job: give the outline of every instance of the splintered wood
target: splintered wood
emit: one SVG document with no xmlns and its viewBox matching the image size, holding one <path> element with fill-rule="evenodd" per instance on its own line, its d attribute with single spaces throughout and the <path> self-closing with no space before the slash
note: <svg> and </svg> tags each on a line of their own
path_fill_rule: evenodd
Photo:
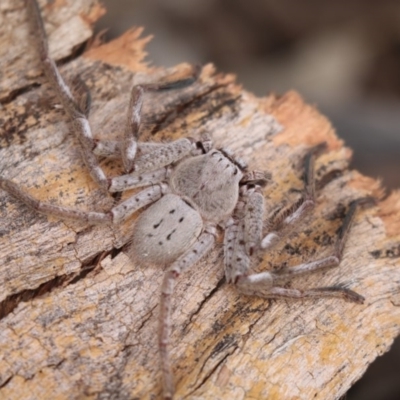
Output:
<svg viewBox="0 0 400 400">
<path fill-rule="evenodd" d="M 341 285 L 361 293 L 367 300 L 363 306 L 332 299 L 300 301 L 272 301 L 242 296 L 224 282 L 221 243 L 203 262 L 181 276 L 173 300 L 171 352 L 176 384 L 176 398 L 199 399 L 337 399 L 347 391 L 376 357 L 387 351 L 400 329 L 400 192 L 393 193 L 383 200 L 384 192 L 379 183 L 348 168 L 351 152 L 337 137 L 329 121 L 294 92 L 258 99 L 238 86 L 232 76 L 217 74 L 211 66 L 205 66 L 197 83 L 183 90 L 148 96 L 145 106 L 145 124 L 141 132 L 142 140 L 166 141 L 187 136 L 198 138 L 202 133 L 209 133 L 218 147 L 227 146 L 248 162 L 251 169 L 268 170 L 273 178 L 264 190 L 269 211 L 296 200 L 302 187 L 302 159 L 309 147 L 325 141 L 329 150 L 317 159 L 317 178 L 332 177 L 321 186 L 316 209 L 291 238 L 275 250 L 253 261 L 255 272 L 292 265 L 329 254 L 350 200 L 372 195 L 379 200 L 377 206 L 359 210 L 340 267 L 292 281 L 290 286 L 301 288 Z M 121 227 L 94 226 L 38 215 L 0 190 L 0 319 L 0 397 L 6 399 L 56 399 L 99 398 L 142 399 L 159 398 L 161 391 L 157 337 L 158 307 L 163 270 L 135 265 L 124 252 L 136 215 Z M 3 0 L 0 9 L 0 55 L 1 64 L 0 95 L 1 100 L 0 173 L 24 187 L 31 195 L 46 201 L 87 210 L 106 211 L 117 201 L 95 186 L 83 164 L 76 141 L 69 133 L 66 117 L 49 86 L 45 82 L 30 43 L 23 1 Z M 68 81 L 78 74 L 88 85 L 94 98 L 89 121 L 97 138 L 117 138 L 123 133 L 130 88 L 136 82 L 154 82 L 168 76 L 186 76 L 191 69 L 185 64 L 169 70 L 150 68 L 144 60 L 145 39 L 139 37 L 137 29 L 109 44 L 94 47 L 79 57 L 72 57 L 73 51 L 92 36 L 92 23 L 104 13 L 96 0 L 50 2 L 43 10 L 54 57 L 68 60 L 60 68 Z M 119 159 L 101 162 L 108 176 L 115 176 L 123 170 Z"/>
</svg>

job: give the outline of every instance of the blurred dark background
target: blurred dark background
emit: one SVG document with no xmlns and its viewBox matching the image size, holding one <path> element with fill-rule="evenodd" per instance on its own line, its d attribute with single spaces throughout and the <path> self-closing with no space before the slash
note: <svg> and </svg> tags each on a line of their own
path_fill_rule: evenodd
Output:
<svg viewBox="0 0 400 400">
<path fill-rule="evenodd" d="M 367 175 L 380 179 L 388 190 L 400 188 L 400 1 L 392 0 L 253 0 L 102 0 L 109 12 L 98 22 L 97 31 L 108 29 L 106 36 L 108 40 L 118 36 L 133 26 L 145 26 L 145 35 L 155 35 L 148 46 L 149 60 L 155 65 L 168 67 L 183 62 L 202 64 L 213 62 L 220 71 L 235 73 L 245 88 L 262 97 L 271 92 L 280 93 L 293 89 L 299 91 L 308 102 L 317 106 L 332 122 L 338 133 L 354 151 L 352 166 Z M 374 361 L 364 376 L 346 395 L 346 400 L 400 400 L 400 339 L 397 339 L 390 352 Z"/>
</svg>

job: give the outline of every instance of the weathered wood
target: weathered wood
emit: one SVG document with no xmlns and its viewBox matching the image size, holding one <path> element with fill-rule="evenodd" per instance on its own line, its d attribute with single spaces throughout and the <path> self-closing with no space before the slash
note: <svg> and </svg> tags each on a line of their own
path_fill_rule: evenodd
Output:
<svg viewBox="0 0 400 400">
<path fill-rule="evenodd" d="M 373 360 L 389 348 L 400 327 L 400 195 L 397 191 L 381 202 L 377 207 L 359 211 L 340 268 L 292 281 L 292 287 L 310 287 L 342 284 L 366 296 L 366 302 L 363 306 L 332 300 L 294 302 L 265 300 L 240 296 L 233 288 L 224 284 L 220 245 L 205 261 L 181 277 L 174 299 L 172 351 L 178 398 L 205 399 L 337 399 L 358 379 Z M 0 397 L 5 399 L 154 398 L 160 395 L 159 367 L 156 336 L 159 293 L 163 271 L 132 264 L 121 247 L 128 241 L 132 221 L 119 228 L 91 227 L 79 222 L 61 221 L 36 214 L 0 191 L 0 295 L 2 318 L 0 322 Z M 198 137 L 203 131 L 211 134 L 216 144 L 228 146 L 249 162 L 250 167 L 272 171 L 273 183 L 264 189 L 269 207 L 292 201 L 299 196 L 292 189 L 301 189 L 301 159 L 308 147 L 326 141 L 330 151 L 317 160 L 318 178 L 336 169 L 337 176 L 320 190 L 316 209 L 291 240 L 255 262 L 255 271 L 295 264 L 330 252 L 346 206 L 353 199 L 369 195 L 382 198 L 383 191 L 377 182 L 347 168 L 351 153 L 336 136 L 328 120 L 293 92 L 259 99 L 241 89 L 231 76 L 217 75 L 211 66 L 206 66 L 198 83 L 182 91 L 152 96 L 145 108 L 147 122 L 142 134 L 143 140 L 163 141 L 187 135 Z M 70 135 L 65 116 L 48 84 L 36 87 L 42 80 L 40 69 L 30 45 L 22 1 L 4 0 L 1 7 L 0 42 L 1 100 L 0 173 L 17 182 L 38 198 L 84 209 L 108 210 L 115 200 L 110 196 L 106 198 L 91 180 L 81 160 L 76 140 Z M 144 61 L 144 40 L 133 31 L 113 43 L 95 48 L 62 66 L 62 73 L 70 78 L 79 73 L 93 92 L 93 104 L 90 118 L 93 130 L 100 139 L 121 135 L 131 85 L 139 81 L 154 81 L 172 73 L 184 76 L 189 69 L 184 64 L 168 71 L 149 68 Z M 60 1 L 48 5 L 44 10 L 52 48 L 57 48 L 58 58 L 65 58 L 77 44 L 89 39 L 90 25 L 101 13 L 96 0 Z M 82 21 L 84 35 L 57 35 L 50 32 L 69 32 L 71 20 Z M 121 162 L 108 161 L 102 163 L 109 176 L 121 172 Z M 21 58 L 2 57 L 12 47 Z"/>
<path fill-rule="evenodd" d="M 28 28 L 23 0 L 2 0 L 0 7 L 0 22 L 1 26 L 0 35 L 0 102 L 8 101 L 12 96 L 17 94 L 23 89 L 25 90 L 36 83 L 41 72 L 37 67 L 38 61 L 34 51 L 26 51 L 33 49 L 28 41 Z M 49 3 L 42 1 L 40 2 L 45 18 L 45 27 L 49 37 L 50 54 L 56 61 L 70 56 L 72 52 L 91 37 L 93 33 L 91 26 L 104 14 L 105 10 L 96 0 L 82 0 L 78 1 L 68 0 L 57 0 Z"/>
</svg>

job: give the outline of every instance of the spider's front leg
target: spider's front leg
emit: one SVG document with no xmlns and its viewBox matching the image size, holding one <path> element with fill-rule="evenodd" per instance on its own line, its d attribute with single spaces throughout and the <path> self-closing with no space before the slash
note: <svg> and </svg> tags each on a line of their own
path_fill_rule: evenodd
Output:
<svg viewBox="0 0 400 400">
<path fill-rule="evenodd" d="M 85 97 L 86 101 L 82 103 L 83 95 L 77 102 L 72 92 L 62 77 L 54 61 L 50 58 L 47 38 L 39 7 L 36 0 L 26 0 L 30 22 L 34 31 L 33 37 L 36 43 L 36 48 L 42 64 L 46 77 L 53 88 L 56 92 L 58 97 L 70 119 L 73 130 L 80 143 L 83 159 L 93 179 L 103 189 L 108 190 L 108 181 L 104 172 L 101 168 L 93 151 L 95 144 L 87 117 L 89 109 L 90 96 Z"/>
<path fill-rule="evenodd" d="M 2 178 L 0 175 L 0 188 L 4 190 L 18 200 L 22 202 L 36 212 L 58 217 L 63 219 L 67 219 L 83 221 L 93 224 L 119 224 L 123 222 L 138 210 L 158 200 L 169 191 L 167 184 L 157 184 L 150 187 L 139 192 L 113 208 L 108 212 L 94 212 L 79 210 L 73 208 L 56 205 L 38 200 L 26 192 L 13 182 Z"/>
<path fill-rule="evenodd" d="M 132 89 L 130 103 L 129 105 L 123 140 L 96 141 L 93 151 L 96 156 L 114 158 L 121 157 L 126 172 L 136 175 L 142 172 L 149 172 L 160 168 L 178 161 L 188 155 L 197 153 L 201 150 L 206 153 L 211 147 L 211 143 L 206 140 L 195 142 L 191 139 L 187 138 L 177 140 L 168 144 L 154 143 L 142 143 L 138 142 L 139 130 L 141 125 L 143 98 L 146 93 L 162 92 L 171 90 L 184 88 L 190 85 L 197 80 L 201 69 L 198 67 L 194 67 L 192 75 L 187 78 L 159 83 L 145 84 L 141 84 L 135 85 Z"/>
<path fill-rule="evenodd" d="M 192 76 L 182 79 L 167 82 L 146 84 L 140 84 L 133 86 L 128 110 L 123 142 L 120 149 L 124 167 L 126 172 L 138 171 L 138 164 L 135 162 L 138 145 L 137 141 L 141 122 L 141 110 L 145 93 L 154 93 L 184 88 L 192 84 L 197 80 L 201 70 L 199 67 L 194 67 Z M 182 147 L 180 151 L 184 152 L 186 148 Z M 163 165 L 159 164 L 158 167 L 165 166 Z"/>
<path fill-rule="evenodd" d="M 230 224 L 227 228 L 225 239 L 225 269 L 228 282 L 235 283 L 237 287 L 242 293 L 267 298 L 294 298 L 337 297 L 361 304 L 365 298 L 350 290 L 339 287 L 325 287 L 306 290 L 290 289 L 277 286 L 281 282 L 289 279 L 293 276 L 315 272 L 322 269 L 338 266 L 342 258 L 345 244 L 358 204 L 366 201 L 364 199 L 352 203 L 339 231 L 333 255 L 285 269 L 277 273 L 265 272 L 254 274 L 249 274 L 250 264 L 250 257 L 255 249 L 260 248 L 269 249 L 292 231 L 294 227 L 314 205 L 315 201 L 314 159 L 317 150 L 319 151 L 322 147 L 316 147 L 305 158 L 305 189 L 303 198 L 288 211 L 278 214 L 268 225 L 274 229 L 261 240 L 264 209 L 263 196 L 257 188 L 243 188 L 243 198 L 239 203 Z"/>
<path fill-rule="evenodd" d="M 50 58 L 48 44 L 45 30 L 39 7 L 36 0 L 26 0 L 31 24 L 35 33 L 34 38 L 38 55 L 39 55 L 46 77 L 57 94 L 59 99 L 70 119 L 72 128 L 80 144 L 83 159 L 94 181 L 105 190 L 109 189 L 110 183 L 98 162 L 96 153 L 102 153 L 96 150 L 98 146 L 110 151 L 110 145 L 103 146 L 93 137 L 88 119 L 90 104 L 90 96 L 89 89 L 79 79 L 75 79 L 74 89 L 79 89 L 80 93 L 76 96 L 78 90 L 72 90 L 63 79 L 54 61 Z M 145 154 L 141 157 L 136 157 L 138 135 L 141 119 L 141 110 L 143 102 L 143 97 L 146 92 L 159 92 L 187 87 L 198 78 L 201 68 L 195 67 L 191 76 L 187 78 L 161 83 L 135 85 L 132 90 L 126 125 L 122 144 L 118 148 L 126 171 L 131 173 L 134 169 L 136 174 L 157 170 L 179 160 L 193 151 L 193 141 L 186 139 L 181 139 L 169 144 L 161 146 L 153 146 L 154 150 L 151 155 Z"/>
<path fill-rule="evenodd" d="M 109 179 L 109 186 L 108 190 L 111 192 L 117 192 L 167 181 L 171 168 L 171 164 L 175 163 L 190 155 L 194 156 L 208 152 L 211 147 L 211 141 L 207 138 L 198 141 L 188 138 L 183 138 L 167 144 L 149 143 L 139 143 L 138 147 L 140 154 L 136 157 L 134 165 L 134 172 Z M 99 142 L 101 151 L 96 153 L 109 156 L 114 156 L 116 151 L 123 147 L 122 142 L 111 141 L 106 142 Z"/>
</svg>

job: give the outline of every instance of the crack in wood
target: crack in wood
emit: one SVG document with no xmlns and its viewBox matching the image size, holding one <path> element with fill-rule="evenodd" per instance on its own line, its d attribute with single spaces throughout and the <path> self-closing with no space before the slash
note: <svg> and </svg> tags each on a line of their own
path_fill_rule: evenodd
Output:
<svg viewBox="0 0 400 400">
<path fill-rule="evenodd" d="M 13 379 L 14 375 L 10 375 L 9 377 L 5 379 L 1 384 L 0 382 L 0 389 L 3 388 Z"/>
<path fill-rule="evenodd" d="M 34 82 L 21 87 L 14 90 L 8 93 L 8 95 L 1 98 L 0 99 L 0 104 L 3 105 L 3 106 L 13 102 L 15 100 L 20 96 L 22 96 L 31 91 L 31 90 L 41 86 L 39 83 Z"/>
<path fill-rule="evenodd" d="M 237 349 L 238 345 L 231 347 L 229 352 L 227 352 L 221 360 L 217 362 L 217 363 L 204 377 L 199 384 L 195 386 L 195 388 L 182 398 L 191 398 L 192 395 L 207 382 L 219 367 L 226 361 L 228 357 L 234 353 Z M 208 358 L 207 358 L 203 364 L 199 373 L 199 375 L 200 375 L 204 368 L 207 362 L 213 355 L 213 353 L 212 352 Z"/>
<path fill-rule="evenodd" d="M 151 130 L 151 135 L 154 135 L 158 132 L 166 128 L 170 125 L 177 120 L 177 115 L 181 116 L 186 109 L 198 108 L 203 104 L 209 103 L 209 96 L 214 93 L 218 93 L 218 90 L 227 86 L 229 83 L 224 84 L 216 84 L 211 86 L 201 93 L 195 92 L 194 95 L 187 100 L 177 104 L 173 105 L 174 111 L 170 111 L 166 112 L 159 118 L 153 122 L 154 126 Z M 235 103 L 240 97 L 240 96 L 233 98 L 231 95 L 230 98 L 224 102 L 219 102 L 217 106 L 209 110 L 210 111 L 207 115 L 207 118 L 211 117 L 212 113 L 216 112 L 221 108 L 226 105 Z M 194 105 L 194 107 L 190 106 Z"/>
<path fill-rule="evenodd" d="M 213 296 L 224 284 L 226 281 L 226 279 L 224 275 L 217 283 L 214 288 L 210 291 L 198 305 L 197 309 L 192 313 L 188 319 L 187 323 L 182 327 L 182 331 L 185 335 L 189 326 L 193 321 L 194 318 L 200 313 L 202 309 L 205 305 Z"/>
<path fill-rule="evenodd" d="M 89 260 L 83 263 L 79 272 L 57 276 L 43 283 L 36 288 L 32 289 L 27 289 L 8 296 L 0 303 L 0 320 L 1 320 L 11 313 L 21 302 L 27 302 L 50 293 L 57 288 L 72 285 L 84 279 L 89 273 L 94 271 L 100 264 L 101 260 L 102 260 L 109 255 L 115 256 L 123 250 L 113 248 L 112 250 L 96 254 Z"/>
</svg>

